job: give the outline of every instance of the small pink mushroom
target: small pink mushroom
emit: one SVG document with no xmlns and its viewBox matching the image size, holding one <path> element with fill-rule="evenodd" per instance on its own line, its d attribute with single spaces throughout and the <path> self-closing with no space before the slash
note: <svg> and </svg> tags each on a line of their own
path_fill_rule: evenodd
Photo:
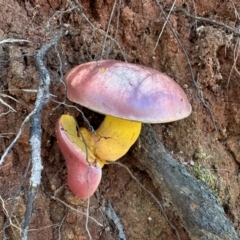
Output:
<svg viewBox="0 0 240 240">
<path fill-rule="evenodd" d="M 58 144 L 65 159 L 68 171 L 67 176 L 67 182 L 68 186 L 73 193 L 82 199 L 86 199 L 93 194 L 96 190 L 100 182 L 102 174 L 102 170 L 97 163 L 94 165 L 87 161 L 87 155 L 84 147 L 83 150 L 78 146 L 73 142 L 74 138 L 71 139 L 71 132 L 69 136 L 69 129 L 67 124 L 67 130 L 63 125 L 64 121 L 61 117 L 56 124 L 56 135 L 58 142 Z M 66 114 L 66 118 L 70 118 L 72 117 Z M 88 157 L 92 157 L 88 151 Z"/>
</svg>

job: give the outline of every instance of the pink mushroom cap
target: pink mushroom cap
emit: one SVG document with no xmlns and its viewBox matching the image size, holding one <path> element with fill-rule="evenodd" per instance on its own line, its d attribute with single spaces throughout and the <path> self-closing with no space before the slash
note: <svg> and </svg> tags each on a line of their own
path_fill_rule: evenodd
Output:
<svg viewBox="0 0 240 240">
<path fill-rule="evenodd" d="M 102 169 L 96 165 L 97 166 L 89 165 L 86 159 L 86 154 L 71 141 L 63 127 L 61 123 L 60 118 L 56 125 L 56 136 L 58 140 L 58 144 L 65 159 L 67 167 L 67 182 L 68 186 L 73 193 L 82 199 L 86 199 L 94 194 L 101 180 L 102 174 Z"/>
<path fill-rule="evenodd" d="M 67 94 L 69 99 L 87 108 L 105 115 L 109 115 L 120 118 L 136 121 L 150 123 L 158 123 L 169 122 L 182 119 L 190 115 L 191 111 L 191 106 L 182 88 L 172 79 L 166 75 L 156 70 L 146 67 L 114 60 L 103 60 L 86 63 L 77 66 L 70 71 L 65 78 L 65 82 L 67 87 Z"/>
</svg>

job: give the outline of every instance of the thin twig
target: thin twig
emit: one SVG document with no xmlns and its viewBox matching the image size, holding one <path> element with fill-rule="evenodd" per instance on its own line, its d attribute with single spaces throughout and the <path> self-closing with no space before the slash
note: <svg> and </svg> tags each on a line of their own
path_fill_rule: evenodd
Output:
<svg viewBox="0 0 240 240">
<path fill-rule="evenodd" d="M 92 237 L 88 227 L 89 220 L 90 204 L 90 191 L 89 174 L 91 165 L 88 159 L 88 147 L 84 137 L 81 131 L 75 118 L 74 116 L 76 127 L 77 125 L 77 131 L 81 136 L 85 149 L 86 157 L 85 159 L 88 164 L 88 167 L 86 175 L 87 187 L 87 197 L 88 195 L 87 202 L 86 215 L 85 228 L 88 234 L 90 240 L 92 240 Z"/>
<path fill-rule="evenodd" d="M 237 36 L 240 36 L 240 33 L 238 29 L 236 28 L 234 28 L 224 23 L 213 19 L 201 17 L 194 15 L 191 14 L 184 9 L 182 8 L 175 8 L 171 11 L 174 12 L 180 12 L 185 13 L 183 14 L 187 16 L 187 17 L 195 19 L 195 20 L 211 24 L 212 25 L 214 25 L 222 27 L 229 31 Z"/>
<path fill-rule="evenodd" d="M 24 42 L 30 42 L 30 41 L 22 39 L 18 39 L 8 38 L 10 39 L 5 39 L 1 41 L 0 40 L 0 44 L 9 43 Z"/>
<path fill-rule="evenodd" d="M 50 97 L 49 91 L 50 81 L 50 76 L 48 71 L 43 61 L 43 59 L 47 51 L 53 46 L 57 44 L 60 38 L 64 35 L 64 31 L 62 30 L 56 35 L 54 35 L 53 39 L 42 47 L 38 52 L 36 56 L 36 63 L 40 74 L 38 91 L 34 110 L 33 108 L 32 114 L 30 120 L 31 127 L 30 128 L 30 139 L 29 139 L 31 150 L 32 171 L 30 181 L 30 188 L 28 194 L 27 206 L 23 224 L 22 229 L 22 239 L 25 240 L 27 239 L 27 234 L 29 225 L 32 215 L 34 202 L 37 191 L 37 189 L 41 182 L 41 172 L 43 168 L 41 158 L 41 137 L 42 133 L 41 124 L 41 112 L 44 105 L 49 101 Z"/>
<path fill-rule="evenodd" d="M 61 203 L 68 208 L 73 211 L 79 214 L 81 214 L 87 217 L 86 213 L 83 212 L 79 210 L 74 208 L 63 201 L 57 197 L 56 196 L 52 196 L 51 199 L 55 200 Z M 98 226 L 103 227 L 103 225 L 95 219 L 93 217 L 89 216 L 89 219 L 95 222 Z"/>
<path fill-rule="evenodd" d="M 5 150 L 1 157 L 0 162 L 0 166 L 2 165 L 6 157 L 9 153 L 18 140 L 25 128 L 26 123 L 28 123 L 29 122 L 31 117 L 32 117 L 34 113 L 34 109 L 33 111 L 29 113 L 22 123 L 17 134 L 14 139 L 11 143 Z"/>
<path fill-rule="evenodd" d="M 20 180 L 20 182 L 17 189 L 16 190 L 14 194 L 11 198 L 12 204 L 12 209 L 11 211 L 7 217 L 7 219 L 4 224 L 3 230 L 2 230 L 4 233 L 4 235 L 8 226 L 8 222 L 9 223 L 11 222 L 11 218 L 15 210 L 16 204 L 16 197 L 19 195 L 22 188 L 22 186 L 27 176 L 27 174 L 29 170 L 31 163 L 31 162 L 29 159 L 28 164 L 25 170 L 23 175 Z M 20 228 L 20 232 L 21 234 L 21 230 Z"/>
<path fill-rule="evenodd" d="M 121 0 L 119 0 L 117 11 L 116 24 L 116 29 L 113 39 L 116 41 L 119 29 L 120 11 L 121 13 L 120 8 L 121 10 Z M 116 42 L 112 41 L 108 50 L 106 54 L 108 58 L 108 54 L 111 53 L 112 50 L 114 46 L 114 43 Z"/>
<path fill-rule="evenodd" d="M 58 240 L 61 240 L 62 239 L 61 234 L 61 230 L 63 223 L 64 222 L 67 215 L 65 215 L 62 220 L 58 228 L 58 237 L 59 235 Z"/>
<path fill-rule="evenodd" d="M 240 41 L 239 37 L 238 37 L 235 45 L 233 57 L 233 61 L 234 61 L 229 74 L 227 82 L 227 90 L 228 92 L 230 80 L 232 75 L 233 70 L 235 70 L 235 71 L 239 76 L 240 74 L 240 73 L 237 68 L 237 61 L 239 57 Z"/>
<path fill-rule="evenodd" d="M 153 50 L 153 54 L 154 53 L 158 45 L 160 39 L 165 28 L 169 18 L 173 9 L 175 5 L 177 0 L 174 0 L 174 1 L 168 14 L 166 21 L 164 23 L 160 33 L 156 42 L 155 46 Z"/>
<path fill-rule="evenodd" d="M 88 167 L 86 175 L 87 187 L 87 197 L 88 195 L 87 202 L 86 215 L 85 228 L 89 237 L 90 240 L 92 240 L 92 237 L 88 227 L 89 220 L 90 204 L 90 191 L 89 174 L 91 165 L 88 159 L 88 147 L 84 137 L 81 131 L 79 131 L 79 127 L 78 127 L 78 131 L 80 134 L 84 144 L 86 155 L 86 159 L 85 159 L 88 164 Z M 77 123 L 76 121 L 76 125 L 78 126 Z"/>
<path fill-rule="evenodd" d="M 76 6 L 72 6 L 72 7 L 66 10 L 61 10 L 55 11 L 55 12 L 48 20 L 46 26 L 47 29 L 52 32 L 50 28 L 50 24 L 52 20 L 55 20 L 56 21 L 59 17 L 61 21 L 61 18 L 63 14 L 72 12 L 75 8 L 76 10 Z M 60 25 L 62 25 L 62 23 L 60 20 Z"/>
<path fill-rule="evenodd" d="M 17 225 L 13 223 L 11 219 L 12 213 L 9 214 L 9 213 L 5 205 L 5 202 L 1 196 L 0 195 L 1 206 L 4 214 L 8 219 L 9 225 L 19 230 L 20 232 L 21 230 L 21 228 Z M 3 229 L 3 233 L 4 231 L 6 229 Z M 7 225 L 6 227 L 8 227 Z"/>
<path fill-rule="evenodd" d="M 9 95 L 4 94 L 0 94 L 0 104 L 1 103 L 7 107 L 9 108 L 9 110 L 13 111 L 11 112 L 16 112 L 16 110 L 10 106 L 7 102 L 4 101 L 1 97 L 6 97 L 11 99 L 14 100 L 14 101 L 19 103 L 19 101 L 18 100 L 14 98 Z M 2 115 L 1 113 L 0 116 Z"/>
<path fill-rule="evenodd" d="M 118 0 L 115 0 L 113 5 L 111 13 L 109 19 L 107 28 L 106 32 L 102 46 L 101 58 L 102 56 L 103 58 L 106 42 L 106 41 L 109 35 L 109 31 L 113 15 L 113 13 L 114 13 L 117 1 Z"/>
<path fill-rule="evenodd" d="M 58 104 L 58 106 L 57 107 L 52 110 L 54 110 L 60 105 L 64 105 L 66 107 L 70 109 L 72 108 L 76 110 L 81 114 L 83 121 L 85 121 L 88 127 L 92 133 L 96 134 L 96 133 L 93 127 L 90 123 L 89 121 L 82 110 L 81 111 L 78 107 L 74 105 L 70 105 L 68 104 L 64 101 L 62 101 L 60 102 L 53 99 L 51 99 L 51 101 Z M 77 121 L 76 122 L 77 124 Z"/>
</svg>

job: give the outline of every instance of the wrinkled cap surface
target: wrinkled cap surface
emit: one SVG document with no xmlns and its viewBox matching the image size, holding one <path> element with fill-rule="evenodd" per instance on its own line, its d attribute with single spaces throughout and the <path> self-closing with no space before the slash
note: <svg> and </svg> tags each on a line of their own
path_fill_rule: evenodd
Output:
<svg viewBox="0 0 240 240">
<path fill-rule="evenodd" d="M 65 82 L 67 87 L 67 95 L 70 100 L 79 104 L 87 108 L 105 115 L 110 115 L 116 117 L 135 121 L 151 123 L 159 123 L 175 121 L 189 116 L 191 112 L 191 106 L 182 88 L 173 80 L 164 74 L 153 69 L 142 66 L 114 60 L 102 60 L 100 61 L 90 62 L 77 66 L 70 71 L 65 78 Z"/>
</svg>

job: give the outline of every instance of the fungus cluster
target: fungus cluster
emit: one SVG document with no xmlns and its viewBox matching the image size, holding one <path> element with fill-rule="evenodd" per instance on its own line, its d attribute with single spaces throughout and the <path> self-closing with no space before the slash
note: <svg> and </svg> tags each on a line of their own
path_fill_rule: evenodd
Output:
<svg viewBox="0 0 240 240">
<path fill-rule="evenodd" d="M 100 182 L 102 174 L 102 168 L 107 161 L 115 161 L 123 156 L 129 149 L 137 139 L 140 133 L 142 123 L 159 123 L 170 122 L 182 119 L 191 114 L 191 106 L 184 92 L 176 82 L 164 74 L 153 69 L 133 64 L 112 60 L 103 60 L 101 61 L 91 62 L 80 65 L 74 68 L 66 75 L 65 80 L 67 91 L 67 96 L 70 100 L 96 112 L 106 115 L 104 120 L 96 131 L 91 132 L 85 128 L 77 129 L 75 119 L 69 115 L 62 115 L 59 119 L 56 126 L 56 135 L 59 146 L 66 161 L 68 173 L 67 182 L 69 187 L 74 194 L 83 199 L 90 197 L 96 190 Z"/>
</svg>

